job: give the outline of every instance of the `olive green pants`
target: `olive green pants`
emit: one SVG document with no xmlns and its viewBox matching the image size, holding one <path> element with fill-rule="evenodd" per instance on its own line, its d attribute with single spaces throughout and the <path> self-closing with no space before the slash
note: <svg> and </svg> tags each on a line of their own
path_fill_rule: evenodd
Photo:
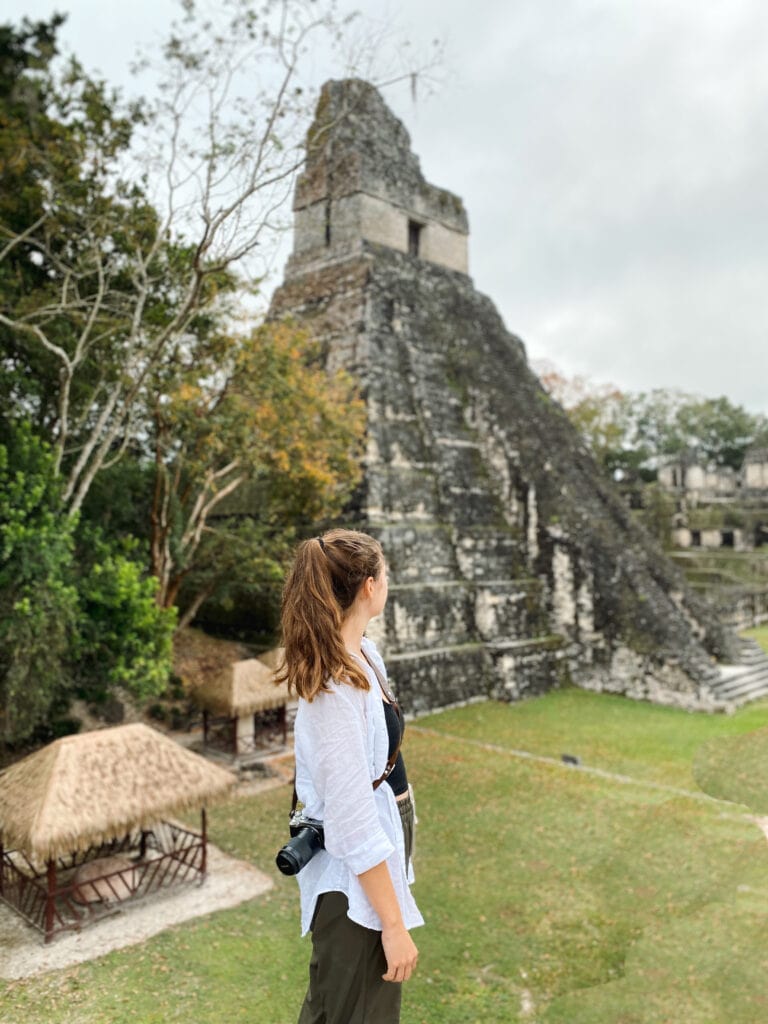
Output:
<svg viewBox="0 0 768 1024">
<path fill-rule="evenodd" d="M 363 927 L 349 919 L 347 897 L 341 892 L 330 892 L 319 895 L 312 926 L 312 953 L 309 966 L 309 985 L 297 1024 L 398 1024 L 400 1017 L 401 983 L 382 981 L 387 966 L 381 940 L 381 932 Z"/>
<path fill-rule="evenodd" d="M 309 985 L 297 1024 L 399 1024 L 402 983 L 382 981 L 387 967 L 379 931 L 366 928 L 348 919 L 348 899 L 342 892 L 327 892 L 318 897 L 312 923 L 312 953 L 309 966 Z M 413 843 L 413 808 L 409 799 L 398 803 L 403 825 L 406 858 L 410 859 Z"/>
</svg>

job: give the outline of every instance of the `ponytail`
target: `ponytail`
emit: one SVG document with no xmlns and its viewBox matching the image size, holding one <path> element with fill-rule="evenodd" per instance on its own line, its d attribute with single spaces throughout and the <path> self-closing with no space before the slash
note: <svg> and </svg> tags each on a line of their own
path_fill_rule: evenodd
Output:
<svg viewBox="0 0 768 1024">
<path fill-rule="evenodd" d="M 319 692 L 328 690 L 328 680 L 333 679 L 367 691 L 371 685 L 363 669 L 346 649 L 341 633 L 342 622 L 367 577 L 378 578 L 383 566 L 383 553 L 377 540 L 357 531 L 336 529 L 300 544 L 284 588 L 282 606 L 282 628 L 285 659 L 275 678 L 276 683 L 286 682 L 299 696 L 311 701 Z"/>
</svg>

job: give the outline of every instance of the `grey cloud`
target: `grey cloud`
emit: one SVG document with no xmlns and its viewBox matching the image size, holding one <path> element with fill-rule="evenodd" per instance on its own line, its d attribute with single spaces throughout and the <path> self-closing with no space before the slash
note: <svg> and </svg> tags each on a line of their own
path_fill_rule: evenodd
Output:
<svg viewBox="0 0 768 1024">
<path fill-rule="evenodd" d="M 480 6 L 485 17 L 467 20 L 459 79 L 420 112 L 414 144 L 430 177 L 463 195 L 470 214 L 472 271 L 479 285 L 495 299 L 510 327 L 524 336 L 532 353 L 558 361 L 566 371 L 613 379 L 623 387 L 682 386 L 709 394 L 724 394 L 755 409 L 768 409 L 768 395 L 761 381 L 768 366 L 765 304 L 768 155 L 768 74 L 763 57 L 768 39 L 768 11 L 754 0 L 735 3 L 572 3 Z M 450 162 L 432 160 L 446 134 L 453 139 Z"/>
</svg>

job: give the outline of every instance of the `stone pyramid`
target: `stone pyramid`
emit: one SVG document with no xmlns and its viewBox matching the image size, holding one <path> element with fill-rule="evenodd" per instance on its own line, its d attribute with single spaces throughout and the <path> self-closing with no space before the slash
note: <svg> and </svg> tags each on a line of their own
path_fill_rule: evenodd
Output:
<svg viewBox="0 0 768 1024">
<path fill-rule="evenodd" d="M 691 708 L 722 707 L 716 688 L 720 673 L 715 661 L 734 657 L 735 641 L 631 517 L 627 507 L 586 450 L 561 408 L 549 398 L 528 366 L 523 343 L 506 329 L 491 301 L 476 291 L 467 272 L 468 221 L 461 199 L 424 181 L 407 132 L 372 86 L 358 79 L 326 83 L 307 137 L 307 163 L 296 187 L 294 248 L 272 306 L 273 316 L 290 315 L 307 323 L 321 341 L 329 368 L 343 365 L 358 377 L 368 412 L 364 483 L 344 522 L 380 537 L 390 565 L 390 597 L 384 617 L 374 624 L 391 673 L 410 710 L 416 711 L 489 696 L 514 699 L 573 680 L 578 685 Z"/>
</svg>

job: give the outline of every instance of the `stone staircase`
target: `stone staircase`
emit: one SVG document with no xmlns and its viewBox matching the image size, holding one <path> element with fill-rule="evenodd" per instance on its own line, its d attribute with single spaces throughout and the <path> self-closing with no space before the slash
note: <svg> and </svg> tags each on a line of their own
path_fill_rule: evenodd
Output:
<svg viewBox="0 0 768 1024">
<path fill-rule="evenodd" d="M 708 685 L 716 696 L 736 707 L 768 695 L 768 656 L 755 641 L 741 638 L 740 643 L 740 663 L 733 665 L 723 665 L 719 667 L 719 679 L 713 681 Z"/>
</svg>

